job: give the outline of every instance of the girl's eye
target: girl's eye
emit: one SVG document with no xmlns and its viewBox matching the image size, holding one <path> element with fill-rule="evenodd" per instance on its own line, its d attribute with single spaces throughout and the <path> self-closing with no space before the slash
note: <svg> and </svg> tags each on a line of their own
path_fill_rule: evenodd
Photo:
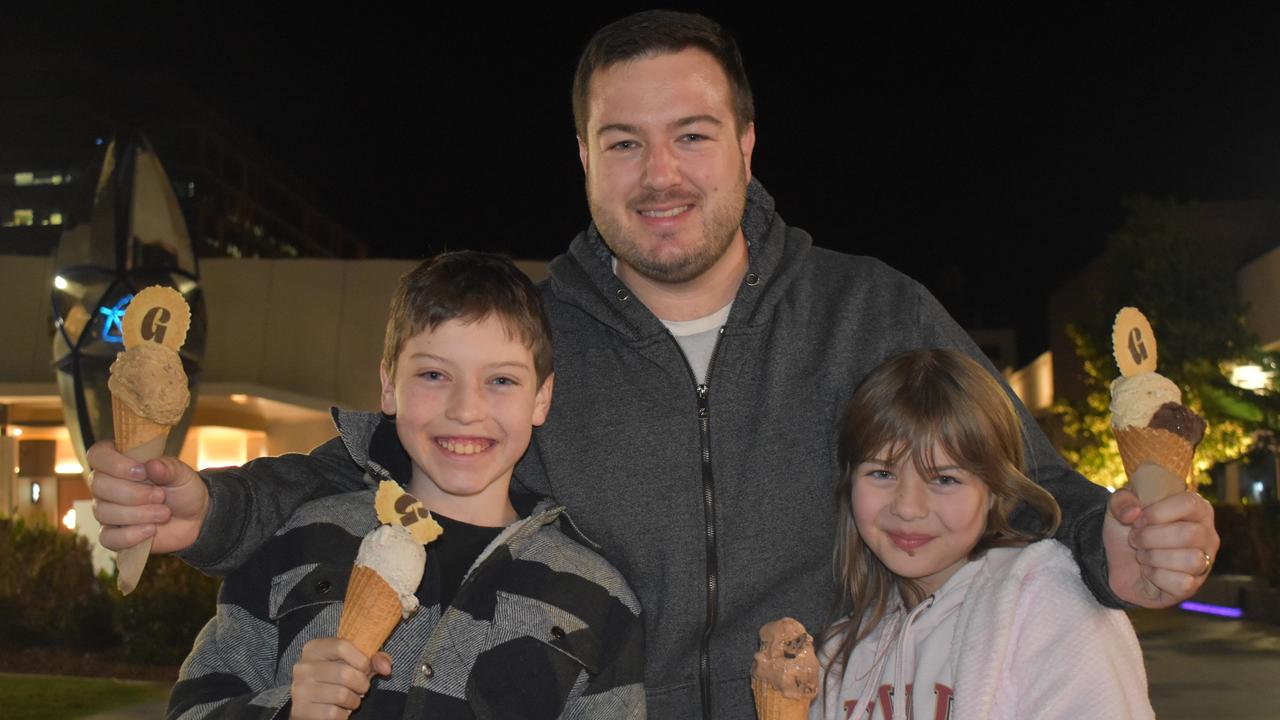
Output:
<svg viewBox="0 0 1280 720">
<path fill-rule="evenodd" d="M 959 479 L 950 475 L 940 475 L 934 478 L 935 483 L 942 486 L 948 486 L 961 484 Z"/>
<path fill-rule="evenodd" d="M 894 478 L 893 473 L 884 469 L 872 469 L 867 474 L 868 476 L 879 480 L 889 480 Z"/>
</svg>

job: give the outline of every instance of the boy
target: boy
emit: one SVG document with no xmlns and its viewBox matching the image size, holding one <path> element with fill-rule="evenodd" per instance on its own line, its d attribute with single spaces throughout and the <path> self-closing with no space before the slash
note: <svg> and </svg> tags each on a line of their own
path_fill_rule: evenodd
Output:
<svg viewBox="0 0 1280 720">
<path fill-rule="evenodd" d="M 508 494 L 512 471 L 548 412 L 553 384 L 550 330 L 536 289 L 508 260 L 473 251 L 441 254 L 403 277 L 392 301 L 380 374 L 382 415 L 334 410 L 338 433 L 327 453 L 291 457 L 289 466 L 295 473 L 315 472 L 315 463 L 333 462 L 339 442 L 355 490 L 304 504 L 249 563 L 225 579 L 216 615 L 199 635 L 170 698 L 169 717 L 278 717 L 284 708 L 294 717 L 360 717 L 643 718 L 643 634 L 638 602 L 618 572 L 593 551 L 565 536 L 576 534 L 560 506 Z M 417 612 L 402 622 L 372 660 L 335 635 L 352 564 L 362 537 L 379 524 L 373 506 L 374 488 L 381 479 L 396 480 L 430 509 L 445 533 L 428 547 Z M 95 467 L 112 463 L 108 448 L 97 447 Z M 239 471 L 252 482 L 254 463 Z"/>
</svg>

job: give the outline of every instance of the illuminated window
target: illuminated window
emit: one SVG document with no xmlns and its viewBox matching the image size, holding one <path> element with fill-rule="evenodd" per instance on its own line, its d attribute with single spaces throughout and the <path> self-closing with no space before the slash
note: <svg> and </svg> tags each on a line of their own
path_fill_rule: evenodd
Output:
<svg viewBox="0 0 1280 720">
<path fill-rule="evenodd" d="M 11 224 L 13 226 L 29 226 L 33 225 L 34 217 L 34 212 L 30 209 L 14 209 Z"/>
<path fill-rule="evenodd" d="M 14 184 L 17 186 L 31 186 L 34 182 L 34 173 L 29 172 L 14 173 Z"/>
<path fill-rule="evenodd" d="M 192 429 L 196 436 L 197 457 L 196 462 L 197 469 L 242 465 L 247 461 L 261 456 L 264 452 L 265 436 L 264 432 L 217 426 L 204 426 Z"/>
<path fill-rule="evenodd" d="M 61 225 L 63 222 L 63 215 L 59 212 L 54 212 L 49 214 L 48 223 L 51 225 Z"/>
</svg>

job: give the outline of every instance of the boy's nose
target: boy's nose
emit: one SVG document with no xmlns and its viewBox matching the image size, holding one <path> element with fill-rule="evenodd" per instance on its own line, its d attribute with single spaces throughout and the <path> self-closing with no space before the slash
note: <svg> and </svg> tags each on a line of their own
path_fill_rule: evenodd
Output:
<svg viewBox="0 0 1280 720">
<path fill-rule="evenodd" d="M 463 424 L 472 423 L 483 419 L 485 411 L 483 391 L 477 388 L 466 387 L 462 384 L 458 384 L 451 394 L 446 410 L 446 416 L 450 419 Z"/>
</svg>

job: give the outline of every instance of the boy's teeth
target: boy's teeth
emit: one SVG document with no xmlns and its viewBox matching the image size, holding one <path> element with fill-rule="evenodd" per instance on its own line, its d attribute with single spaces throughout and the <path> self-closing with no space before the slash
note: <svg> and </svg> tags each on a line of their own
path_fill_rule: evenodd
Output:
<svg viewBox="0 0 1280 720">
<path fill-rule="evenodd" d="M 461 440 L 441 439 L 437 441 L 440 446 L 452 453 L 466 455 L 478 453 L 488 449 L 493 443 L 489 440 Z"/>
<path fill-rule="evenodd" d="M 673 217 L 683 212 L 689 208 L 688 204 L 664 211 L 650 210 L 641 211 L 641 214 L 649 217 L 660 218 Z"/>
</svg>

